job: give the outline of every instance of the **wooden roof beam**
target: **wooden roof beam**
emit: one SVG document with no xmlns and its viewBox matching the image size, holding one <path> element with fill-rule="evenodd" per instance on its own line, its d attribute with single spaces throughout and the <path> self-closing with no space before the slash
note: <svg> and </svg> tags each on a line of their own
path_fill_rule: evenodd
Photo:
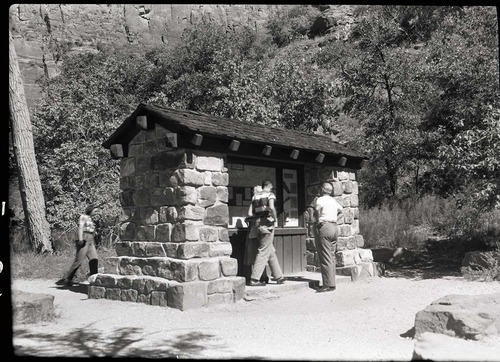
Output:
<svg viewBox="0 0 500 362">
<path fill-rule="evenodd" d="M 240 146 L 240 141 L 236 140 L 232 140 L 229 146 L 229 149 L 232 151 L 237 152 Z"/>
<path fill-rule="evenodd" d="M 343 156 L 339 159 L 338 164 L 343 167 L 344 167 L 347 161 L 347 158 Z"/>
<path fill-rule="evenodd" d="M 124 153 L 124 148 L 122 144 L 112 144 L 110 147 L 111 158 L 116 159 L 122 158 L 125 156 Z"/>
<path fill-rule="evenodd" d="M 272 146 L 268 145 L 266 145 L 262 151 L 262 155 L 263 154 L 267 156 L 269 156 L 270 155 L 272 150 Z"/>
<path fill-rule="evenodd" d="M 190 142 L 196 146 L 200 146 L 203 140 L 203 135 L 199 134 L 195 134 L 191 140 L 192 141 Z"/>
<path fill-rule="evenodd" d="M 294 159 L 295 160 L 297 159 L 300 153 L 300 151 L 296 149 L 294 149 L 290 154 L 290 158 Z"/>
<path fill-rule="evenodd" d="M 316 158 L 316 160 L 315 158 L 316 162 L 322 163 L 324 161 L 325 155 L 323 153 L 319 153 Z"/>
</svg>

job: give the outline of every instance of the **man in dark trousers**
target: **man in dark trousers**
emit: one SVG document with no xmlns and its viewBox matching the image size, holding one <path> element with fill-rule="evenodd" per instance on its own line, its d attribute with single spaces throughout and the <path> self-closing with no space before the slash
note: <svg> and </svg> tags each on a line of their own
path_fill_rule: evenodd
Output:
<svg viewBox="0 0 500 362">
<path fill-rule="evenodd" d="M 328 182 L 323 182 L 321 189 L 321 196 L 316 199 L 313 204 L 314 208 L 315 224 L 314 231 L 316 248 L 321 270 L 323 283 L 321 288 L 316 292 L 325 292 L 334 291 L 336 288 L 335 275 L 336 277 L 336 267 L 335 256 L 338 233 L 337 220 L 343 216 L 343 206 L 338 203 L 331 195 L 334 187 Z"/>
</svg>

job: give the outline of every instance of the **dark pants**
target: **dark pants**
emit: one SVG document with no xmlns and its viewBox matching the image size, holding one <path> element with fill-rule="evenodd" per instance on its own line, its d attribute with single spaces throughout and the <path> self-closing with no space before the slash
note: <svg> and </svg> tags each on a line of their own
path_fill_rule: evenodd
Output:
<svg viewBox="0 0 500 362">
<path fill-rule="evenodd" d="M 336 266 L 335 255 L 337 244 L 337 234 L 338 236 L 337 225 L 334 223 L 326 222 L 324 223 L 318 223 L 315 228 L 315 240 L 316 248 L 323 280 L 323 286 L 328 287 L 335 287 L 336 285 L 335 279 L 336 273 Z"/>
<path fill-rule="evenodd" d="M 72 281 L 77 271 L 84 261 L 88 258 L 90 270 L 90 274 L 97 274 L 97 263 L 98 257 L 95 245 L 94 238 L 93 234 L 84 232 L 83 236 L 86 243 L 82 246 L 76 246 L 76 253 L 74 261 L 71 266 L 66 277 L 66 281 Z"/>
</svg>

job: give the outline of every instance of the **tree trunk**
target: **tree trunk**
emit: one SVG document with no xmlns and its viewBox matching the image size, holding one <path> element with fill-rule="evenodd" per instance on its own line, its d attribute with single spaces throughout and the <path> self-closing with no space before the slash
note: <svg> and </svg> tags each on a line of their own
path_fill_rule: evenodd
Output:
<svg viewBox="0 0 500 362">
<path fill-rule="evenodd" d="M 14 47 L 12 34 L 9 29 L 9 97 L 11 132 L 15 157 L 17 165 L 19 169 L 19 184 L 25 218 L 28 239 L 33 249 L 39 253 L 52 252 L 50 227 L 46 219 L 45 204 L 35 156 L 31 122 L 27 105 L 16 53 Z"/>
</svg>

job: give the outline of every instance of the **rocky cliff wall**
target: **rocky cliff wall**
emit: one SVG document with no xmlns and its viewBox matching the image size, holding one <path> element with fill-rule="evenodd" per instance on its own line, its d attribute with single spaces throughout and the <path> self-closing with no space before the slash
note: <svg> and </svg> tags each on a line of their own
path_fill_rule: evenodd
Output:
<svg viewBox="0 0 500 362">
<path fill-rule="evenodd" d="M 136 5 L 132 4 L 17 4 L 9 8 L 9 23 L 19 61 L 25 88 L 28 104 L 32 105 L 40 93 L 34 81 L 42 75 L 51 76 L 57 73 L 58 53 L 64 47 L 75 49 L 96 49 L 99 43 L 115 44 L 142 49 L 163 44 L 173 45 L 180 41 L 183 30 L 188 26 L 207 20 L 226 25 L 235 29 L 244 25 L 251 26 L 258 32 L 263 32 L 265 22 L 274 5 L 206 5 L 162 4 Z"/>
<path fill-rule="evenodd" d="M 114 44 L 131 47 L 140 51 L 153 46 L 177 44 L 181 39 L 182 32 L 187 27 L 203 21 L 212 21 L 236 30 L 240 27 L 251 26 L 258 34 L 266 31 L 265 24 L 272 10 L 282 5 L 268 5 L 250 4 L 246 5 L 170 4 L 15 4 L 9 8 L 9 25 L 13 36 L 28 103 L 30 108 L 39 97 L 39 88 L 34 82 L 43 75 L 50 77 L 56 74 L 59 61 L 59 55 L 63 49 L 84 50 L 96 50 L 99 44 Z M 315 23 L 311 30 L 320 33 L 333 28 L 341 32 L 352 23 L 352 12 L 354 5 L 317 5 L 323 14 Z"/>
</svg>

